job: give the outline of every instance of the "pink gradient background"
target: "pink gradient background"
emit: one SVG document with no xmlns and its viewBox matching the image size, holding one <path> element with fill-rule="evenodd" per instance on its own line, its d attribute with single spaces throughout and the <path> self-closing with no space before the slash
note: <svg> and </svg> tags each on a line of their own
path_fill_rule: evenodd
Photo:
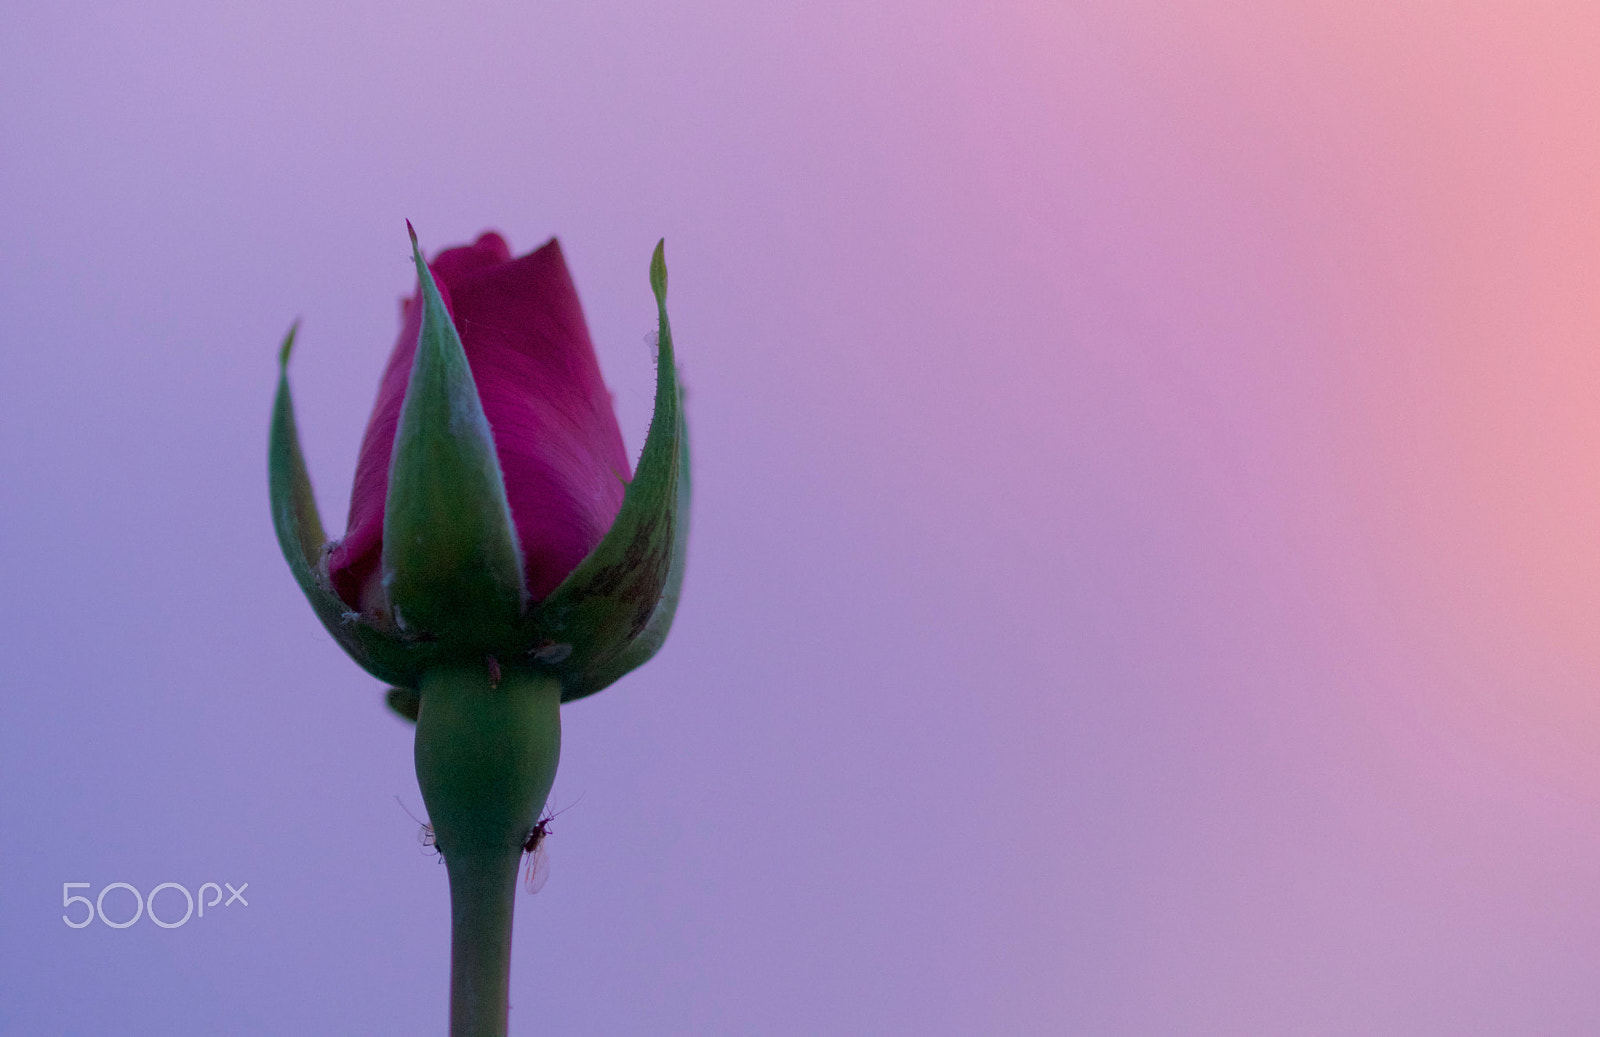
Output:
<svg viewBox="0 0 1600 1037">
<path fill-rule="evenodd" d="M 1075 3 L 325 5 L 71 2 L 10 12 L 0 46 L 0 578 L 0 1030 L 19 1033 L 441 1033 L 444 1028 L 447 887 L 393 797 L 417 809 L 408 730 L 320 630 L 278 556 L 266 511 L 264 455 L 275 346 L 293 316 L 305 320 L 292 377 L 323 516 L 336 526 L 408 273 L 404 217 L 434 250 L 498 226 L 520 253 L 559 233 L 635 452 L 650 404 L 648 254 L 664 234 L 698 467 L 691 566 L 679 623 L 661 658 L 602 695 L 568 708 L 549 885 L 518 908 L 512 1032 L 624 1034 L 1594 1034 L 1600 1025 L 1600 10 L 1582 3 L 1123 3 Z M 60 883 L 249 881 L 252 905 L 174 930 L 63 926 Z"/>
</svg>

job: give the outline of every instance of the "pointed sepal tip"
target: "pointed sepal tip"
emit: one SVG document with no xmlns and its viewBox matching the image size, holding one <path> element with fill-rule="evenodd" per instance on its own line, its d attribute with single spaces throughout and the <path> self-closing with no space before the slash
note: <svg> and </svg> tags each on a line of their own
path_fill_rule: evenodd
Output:
<svg viewBox="0 0 1600 1037">
<path fill-rule="evenodd" d="M 658 304 L 664 306 L 667 292 L 667 270 L 664 258 L 664 237 L 659 240 L 653 252 L 650 265 L 650 281 L 653 293 Z"/>
</svg>

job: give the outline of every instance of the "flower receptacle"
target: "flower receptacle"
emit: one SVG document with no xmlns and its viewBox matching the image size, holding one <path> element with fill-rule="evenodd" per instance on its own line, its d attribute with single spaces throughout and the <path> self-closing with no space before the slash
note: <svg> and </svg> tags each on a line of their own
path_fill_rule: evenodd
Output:
<svg viewBox="0 0 1600 1037">
<path fill-rule="evenodd" d="M 560 749 L 560 683 L 551 676 L 509 666 L 499 669 L 498 681 L 489 666 L 448 665 L 432 668 L 422 676 L 415 736 L 415 763 L 419 782 L 439 849 L 448 858 L 459 855 L 493 854 L 520 849 L 546 801 L 556 773 Z"/>
</svg>

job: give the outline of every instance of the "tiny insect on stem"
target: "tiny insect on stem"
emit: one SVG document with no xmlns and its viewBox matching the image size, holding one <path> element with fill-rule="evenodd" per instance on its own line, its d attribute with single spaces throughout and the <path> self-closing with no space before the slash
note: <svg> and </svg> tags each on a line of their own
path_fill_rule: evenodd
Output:
<svg viewBox="0 0 1600 1037">
<path fill-rule="evenodd" d="M 440 856 L 440 852 L 437 847 L 437 839 L 435 831 L 431 825 L 421 820 L 407 808 L 396 794 L 395 798 L 397 803 L 406 814 L 420 826 L 417 837 L 419 843 L 423 848 L 432 850 L 435 856 Z"/>
<path fill-rule="evenodd" d="M 529 832 L 523 844 L 523 851 L 527 858 L 528 869 L 525 881 L 525 888 L 530 895 L 539 892 L 547 880 L 549 871 L 547 854 L 544 845 L 550 829 L 550 824 L 556 817 L 570 809 L 571 805 L 553 813 L 545 813 L 538 822 Z"/>
<path fill-rule="evenodd" d="M 525 853 L 533 853 L 539 849 L 548 833 L 548 827 L 552 817 L 546 816 L 531 830 L 522 848 Z"/>
<path fill-rule="evenodd" d="M 548 858 L 544 846 L 552 817 L 547 814 L 530 831 L 523 845 L 523 851 L 527 858 L 527 871 L 525 881 L 525 889 L 530 894 L 535 894 L 541 890 L 548 876 Z"/>
</svg>

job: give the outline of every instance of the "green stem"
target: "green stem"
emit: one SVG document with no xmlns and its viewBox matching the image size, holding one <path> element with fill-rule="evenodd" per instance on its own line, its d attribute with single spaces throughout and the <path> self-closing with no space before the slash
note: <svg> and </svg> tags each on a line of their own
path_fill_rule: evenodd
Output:
<svg viewBox="0 0 1600 1037">
<path fill-rule="evenodd" d="M 421 680 L 415 754 L 419 782 L 438 846 L 446 861 L 451 890 L 452 924 L 450 1037 L 505 1037 L 507 1025 L 510 946 L 515 887 L 522 847 L 548 797 L 560 755 L 559 683 L 548 676 L 507 669 L 496 686 L 485 667 L 441 667 L 428 671 Z"/>
<path fill-rule="evenodd" d="M 510 955 L 514 897 L 521 847 L 516 852 L 487 857 L 446 854 L 452 913 L 450 1037 L 503 1037 L 507 1034 Z"/>
</svg>

